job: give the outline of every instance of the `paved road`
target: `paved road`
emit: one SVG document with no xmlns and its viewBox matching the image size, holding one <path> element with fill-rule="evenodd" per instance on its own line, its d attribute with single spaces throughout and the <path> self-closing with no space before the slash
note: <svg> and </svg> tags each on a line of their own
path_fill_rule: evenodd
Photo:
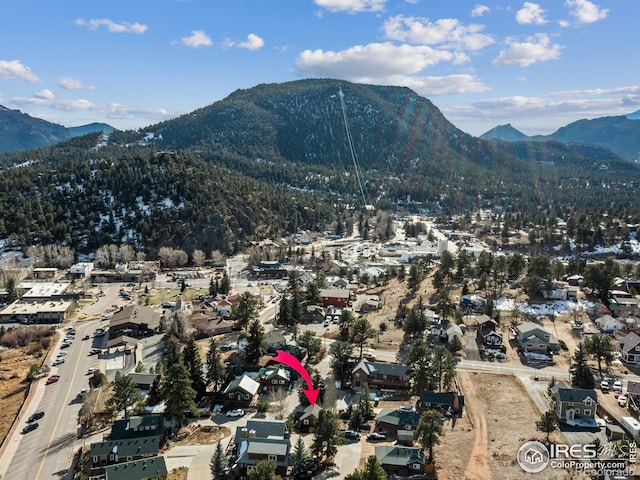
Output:
<svg viewBox="0 0 640 480">
<path fill-rule="evenodd" d="M 75 398 L 81 389 L 88 387 L 87 368 L 98 366 L 98 357 L 88 355 L 93 340 L 85 341 L 80 340 L 86 334 L 91 334 L 98 325 L 98 321 L 89 321 L 76 324 L 76 339 L 68 349 L 64 364 L 52 368 L 51 374 L 60 374 L 60 381 L 45 386 L 46 378 L 39 380 L 36 386 L 36 396 L 25 412 L 25 418 L 20 419 L 19 428 L 9 442 L 4 455 L 0 462 L 0 474 L 4 473 L 3 478 L 15 480 L 34 480 L 56 478 L 62 478 L 69 466 L 73 451 L 72 446 L 77 437 L 78 427 L 77 420 L 81 402 Z M 45 415 L 39 422 L 39 429 L 24 435 L 20 434 L 28 416 L 36 410 L 43 410 Z M 52 353 L 57 354 L 59 346 Z"/>
</svg>

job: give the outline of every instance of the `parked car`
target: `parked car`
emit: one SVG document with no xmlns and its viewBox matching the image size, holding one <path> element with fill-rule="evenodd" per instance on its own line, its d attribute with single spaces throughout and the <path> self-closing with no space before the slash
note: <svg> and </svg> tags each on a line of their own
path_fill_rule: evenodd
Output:
<svg viewBox="0 0 640 480">
<path fill-rule="evenodd" d="M 95 348 L 90 350 L 89 355 L 94 355 L 99 354 L 103 351 L 100 349 Z"/>
<path fill-rule="evenodd" d="M 60 347 L 61 349 L 65 349 L 71 346 L 71 343 L 69 342 L 64 341 L 61 345 Z"/>
<path fill-rule="evenodd" d="M 379 441 L 386 440 L 386 435 L 376 432 L 372 432 L 367 435 L 367 440 L 372 441 Z"/>
<path fill-rule="evenodd" d="M 31 423 L 41 418 L 45 415 L 45 412 L 43 411 L 37 411 L 30 416 L 27 421 L 29 423 Z"/>
<path fill-rule="evenodd" d="M 67 355 L 67 352 L 65 351 L 60 351 L 57 355 L 57 357 L 63 357 Z"/>
<path fill-rule="evenodd" d="M 355 440 L 359 440 L 360 438 L 360 433 L 356 431 L 352 430 L 346 430 L 343 435 L 344 435 L 345 438 Z"/>
<path fill-rule="evenodd" d="M 57 358 L 52 362 L 52 366 L 57 366 L 63 363 L 65 363 L 65 359 L 62 357 Z"/>
<path fill-rule="evenodd" d="M 600 382 L 600 389 L 605 393 L 609 392 L 609 385 L 608 381 L 604 380 Z"/>
<path fill-rule="evenodd" d="M 32 422 L 34 423 L 30 423 L 25 426 L 22 431 L 22 434 L 25 434 L 30 432 L 38 428 L 39 424 L 36 422 Z"/>
<path fill-rule="evenodd" d="M 93 375 L 95 372 L 96 370 L 97 369 L 92 367 L 87 370 L 87 375 Z"/>
<path fill-rule="evenodd" d="M 623 408 L 627 406 L 628 399 L 627 395 L 620 395 L 618 398 L 618 402 L 619 406 L 623 407 Z"/>
<path fill-rule="evenodd" d="M 47 385 L 54 383 L 58 381 L 60 377 L 59 375 L 53 375 L 49 377 L 46 382 Z"/>
<path fill-rule="evenodd" d="M 244 416 L 245 413 L 243 409 L 235 409 L 227 412 L 226 415 L 229 417 L 239 417 Z"/>
<path fill-rule="evenodd" d="M 619 393 L 621 393 L 623 388 L 622 382 L 618 380 L 613 383 L 613 391 Z"/>
</svg>

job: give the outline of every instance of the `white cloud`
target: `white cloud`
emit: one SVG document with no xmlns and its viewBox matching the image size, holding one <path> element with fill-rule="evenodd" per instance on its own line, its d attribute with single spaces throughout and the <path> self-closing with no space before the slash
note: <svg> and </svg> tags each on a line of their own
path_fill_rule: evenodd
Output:
<svg viewBox="0 0 640 480">
<path fill-rule="evenodd" d="M 500 55 L 492 61 L 492 65 L 518 65 L 525 67 L 536 63 L 559 58 L 562 47 L 558 44 L 552 44 L 548 34 L 536 34 L 535 36 L 529 37 L 523 42 L 519 42 L 512 38 L 506 38 L 508 48 L 500 51 Z"/>
<path fill-rule="evenodd" d="M 422 95 L 429 96 L 481 92 L 489 89 L 473 75 L 463 74 L 444 76 L 422 76 L 418 73 L 426 68 L 442 61 L 455 61 L 456 53 L 433 49 L 427 46 L 396 45 L 389 43 L 378 43 L 361 46 L 356 46 L 344 51 L 337 52 L 317 50 L 306 50 L 299 55 L 296 61 L 296 68 L 302 75 L 336 78 L 362 83 L 386 85 L 399 85 L 409 87 Z"/>
<path fill-rule="evenodd" d="M 566 20 L 562 19 L 558 21 L 559 26 L 563 28 L 566 28 L 570 26 L 570 22 L 569 22 Z"/>
<path fill-rule="evenodd" d="M 75 25 L 86 27 L 92 30 L 96 30 L 100 27 L 105 26 L 110 33 L 129 33 L 142 34 L 149 28 L 147 26 L 136 22 L 132 24 L 127 22 L 117 23 L 109 19 L 94 19 L 86 20 L 79 18 L 75 20 Z"/>
<path fill-rule="evenodd" d="M 601 8 L 595 4 L 588 0 L 567 0 L 566 5 L 570 10 L 570 14 L 577 19 L 578 22 L 583 23 L 593 23 L 606 18 L 609 11 L 608 9 Z"/>
<path fill-rule="evenodd" d="M 224 41 L 224 45 L 229 48 L 234 47 L 247 49 L 252 51 L 257 50 L 263 47 L 265 43 L 263 39 L 255 34 L 251 33 L 247 36 L 247 40 L 244 42 L 236 42 L 228 39 Z"/>
<path fill-rule="evenodd" d="M 40 91 L 35 93 L 34 96 L 35 97 L 39 99 L 46 100 L 53 100 L 55 97 L 52 91 L 48 89 L 44 89 Z"/>
<path fill-rule="evenodd" d="M 516 16 L 516 21 L 520 24 L 541 24 L 548 23 L 544 16 L 544 10 L 537 4 L 529 2 L 525 2 L 520 10 L 517 11 Z"/>
<path fill-rule="evenodd" d="M 492 36 L 481 33 L 484 29 L 483 25 L 476 24 L 462 25 L 459 20 L 451 18 L 440 19 L 434 22 L 422 17 L 407 17 L 399 15 L 385 21 L 382 27 L 388 39 L 426 45 L 439 45 L 444 48 L 454 48 L 466 50 L 479 50 L 495 42 Z"/>
<path fill-rule="evenodd" d="M 181 38 L 181 40 L 177 43 L 187 47 L 196 48 L 214 45 L 211 39 L 203 30 L 196 30 L 192 31 L 190 36 Z"/>
<path fill-rule="evenodd" d="M 18 60 L 14 60 L 8 61 L 4 60 L 0 60 L 0 79 L 13 80 L 13 79 L 25 81 L 31 83 L 36 83 L 40 81 L 38 77 L 32 73 L 30 68 L 24 65 Z"/>
<path fill-rule="evenodd" d="M 156 119 L 161 120 L 169 117 L 169 113 L 165 109 L 133 106 L 116 103 L 97 103 L 82 99 L 72 99 L 68 100 L 56 99 L 51 91 L 45 89 L 37 93 L 32 97 L 18 97 L 10 99 L 14 104 L 19 105 L 47 107 L 56 110 L 68 112 L 90 112 L 93 114 L 100 114 L 110 119 L 134 119 L 140 117 Z"/>
<path fill-rule="evenodd" d="M 355 46 L 339 52 L 318 50 L 306 50 L 301 53 L 296 60 L 296 66 L 299 72 L 306 75 L 326 76 L 350 79 L 373 78 L 386 77 L 390 75 L 404 75 L 417 73 L 427 67 L 432 66 L 443 61 L 449 61 L 455 58 L 453 53 L 442 50 L 436 50 L 427 46 L 396 45 L 388 42 L 370 44 L 363 46 Z"/>
<path fill-rule="evenodd" d="M 72 90 L 87 89 L 92 90 L 96 87 L 84 85 L 81 81 L 70 77 L 60 77 L 57 82 L 58 86 L 68 90 Z"/>
<path fill-rule="evenodd" d="M 490 9 L 488 6 L 481 4 L 476 4 L 471 12 L 471 16 L 474 17 L 478 17 L 482 16 L 486 13 L 490 13 Z"/>
<path fill-rule="evenodd" d="M 350 13 L 369 12 L 375 12 L 384 11 L 386 0 L 315 0 L 315 4 L 331 12 L 346 12 Z"/>
</svg>

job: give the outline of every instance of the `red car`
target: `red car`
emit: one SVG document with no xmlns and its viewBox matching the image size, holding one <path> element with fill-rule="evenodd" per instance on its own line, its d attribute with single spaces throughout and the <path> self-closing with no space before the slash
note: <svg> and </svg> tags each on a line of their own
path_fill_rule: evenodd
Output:
<svg viewBox="0 0 640 480">
<path fill-rule="evenodd" d="M 54 383 L 58 381 L 60 377 L 59 375 L 53 375 L 49 377 L 46 382 L 47 385 Z"/>
</svg>

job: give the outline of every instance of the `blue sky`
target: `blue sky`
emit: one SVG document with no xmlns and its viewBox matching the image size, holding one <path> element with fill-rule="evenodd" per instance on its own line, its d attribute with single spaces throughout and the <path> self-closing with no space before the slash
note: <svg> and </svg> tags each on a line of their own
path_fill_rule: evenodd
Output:
<svg viewBox="0 0 640 480">
<path fill-rule="evenodd" d="M 543 0 L 535 2 L 512 1 L 418 0 L 65 0 L 58 2 L 40 0 L 0 1 L 0 104 L 68 127 L 98 121 L 123 129 L 143 127 L 219 101 L 238 88 L 305 78 L 338 78 L 361 83 L 407 86 L 433 101 L 458 128 L 477 136 L 496 125 L 508 123 L 528 134 L 547 134 L 577 119 L 626 114 L 640 109 L 640 42 L 636 33 L 640 20 L 640 0 Z"/>
</svg>

